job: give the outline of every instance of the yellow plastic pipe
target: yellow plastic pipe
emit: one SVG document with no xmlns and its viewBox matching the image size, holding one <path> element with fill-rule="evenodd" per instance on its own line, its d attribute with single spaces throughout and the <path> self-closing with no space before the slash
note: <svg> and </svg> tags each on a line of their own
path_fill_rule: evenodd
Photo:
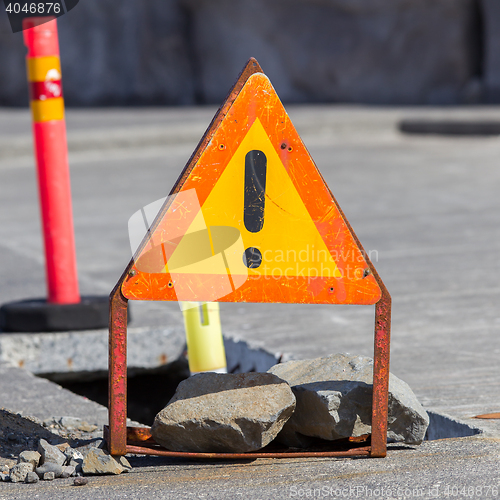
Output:
<svg viewBox="0 0 500 500">
<path fill-rule="evenodd" d="M 189 368 L 192 374 L 211 371 L 221 373 L 227 373 L 227 366 L 225 352 L 222 336 L 219 309 L 219 304 L 212 302 L 205 303 L 189 302 L 183 302 L 182 306 L 185 326 L 188 355 Z"/>
</svg>

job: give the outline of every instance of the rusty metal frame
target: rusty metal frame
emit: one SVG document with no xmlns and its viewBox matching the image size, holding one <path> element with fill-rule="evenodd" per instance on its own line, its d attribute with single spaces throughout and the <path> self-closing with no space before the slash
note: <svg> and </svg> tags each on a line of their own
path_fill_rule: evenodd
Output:
<svg viewBox="0 0 500 500">
<path fill-rule="evenodd" d="M 153 444 L 148 427 L 133 431 L 127 428 L 127 320 L 128 300 L 122 295 L 119 284 L 112 292 L 110 298 L 109 379 L 109 425 L 105 436 L 111 455 L 123 455 L 129 453 L 187 458 L 215 458 L 220 459 L 313 457 L 318 456 L 343 457 L 358 456 L 385 457 L 387 452 L 387 428 L 391 308 L 391 297 L 370 263 L 369 264 L 382 288 L 382 297 L 375 307 L 374 363 L 373 380 L 372 423 L 371 445 L 364 447 L 358 447 L 343 451 L 315 452 L 317 451 L 261 452 L 240 454 L 236 453 L 192 453 L 172 452 Z"/>
<path fill-rule="evenodd" d="M 121 287 L 134 265 L 134 258 L 130 262 L 110 295 L 109 351 L 109 427 L 105 427 L 105 437 L 111 455 L 121 456 L 130 453 L 184 458 L 229 459 L 329 457 L 351 457 L 356 456 L 385 457 L 387 452 L 387 432 L 391 307 L 391 296 L 333 196 L 334 201 L 360 249 L 382 293 L 380 299 L 375 305 L 374 360 L 373 376 L 372 431 L 369 445 L 351 442 L 347 449 L 337 450 L 333 441 L 332 449 L 327 451 L 288 450 L 287 451 L 268 449 L 250 453 L 197 453 L 173 452 L 159 446 L 152 439 L 148 428 L 127 428 L 127 322 L 128 300 L 121 291 Z M 218 111 L 180 176 L 170 195 L 178 191 L 198 160 L 201 153 L 209 142 L 248 78 L 253 74 L 263 71 L 255 59 L 250 59 L 225 101 Z M 153 226 L 161 219 L 165 206 Z"/>
</svg>

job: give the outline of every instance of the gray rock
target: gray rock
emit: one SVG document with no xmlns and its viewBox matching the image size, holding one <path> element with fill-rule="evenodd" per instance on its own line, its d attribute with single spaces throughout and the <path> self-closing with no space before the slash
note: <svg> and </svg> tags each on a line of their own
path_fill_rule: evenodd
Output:
<svg viewBox="0 0 500 500">
<path fill-rule="evenodd" d="M 308 437 L 333 440 L 354 436 L 360 436 L 371 432 L 372 384 L 373 360 L 367 357 L 344 354 L 337 354 L 326 357 L 309 360 L 291 361 L 273 366 L 269 371 L 287 381 L 291 386 L 297 400 L 296 411 L 288 421 L 277 439 L 288 446 L 308 446 Z M 405 442 L 409 444 L 420 444 L 424 438 L 429 421 L 429 417 L 408 385 L 390 373 L 389 384 L 388 436 L 389 441 Z"/>
<path fill-rule="evenodd" d="M 25 479 L 28 473 L 33 471 L 33 465 L 30 463 L 21 463 L 14 465 L 10 471 L 10 482 L 24 482 Z"/>
<path fill-rule="evenodd" d="M 84 477 L 76 477 L 73 484 L 76 486 L 83 486 L 87 484 L 88 484 L 88 478 Z"/>
<path fill-rule="evenodd" d="M 82 470 L 84 474 L 94 475 L 115 474 L 119 474 L 123 472 L 126 472 L 132 468 L 125 457 L 114 457 L 104 450 L 100 448 L 91 448 L 85 455 L 82 466 Z"/>
<path fill-rule="evenodd" d="M 56 478 L 61 477 L 63 471 L 63 467 L 60 465 L 52 462 L 48 462 L 41 465 L 42 466 L 36 468 L 35 471 L 40 478 L 43 478 L 46 473 L 48 472 L 52 472 Z"/>
<path fill-rule="evenodd" d="M 65 463 L 67 466 L 71 466 L 75 468 L 76 472 L 81 472 L 82 468 L 83 460 L 83 454 L 79 450 L 71 448 L 67 448 L 64 453 L 67 458 Z"/>
<path fill-rule="evenodd" d="M 54 445 L 64 454 L 67 449 L 71 447 L 70 446 L 68 442 L 64 442 L 62 443 Z"/>
<path fill-rule="evenodd" d="M 124 456 L 119 456 L 121 457 L 115 457 L 115 458 L 118 462 L 124 469 L 124 472 L 128 472 L 133 469 L 132 468 L 132 467 L 128 461 Z"/>
<path fill-rule="evenodd" d="M 41 439 L 38 446 L 38 451 L 41 455 L 40 463 L 43 464 L 48 463 L 48 462 L 57 464 L 61 466 L 65 463 L 66 459 L 64 453 L 59 450 L 56 446 L 50 445 L 45 439 Z"/>
<path fill-rule="evenodd" d="M 67 447 L 63 452 L 63 453 L 66 457 L 66 463 L 70 460 L 76 457 L 81 458 L 79 457 L 83 458 L 82 454 L 78 449 L 70 447 Z"/>
<path fill-rule="evenodd" d="M 104 439 L 100 438 L 97 438 L 90 440 L 83 445 L 79 446 L 74 450 L 78 451 L 83 457 L 85 457 L 87 453 L 91 450 L 95 448 L 102 449 L 106 449 L 106 442 Z"/>
<path fill-rule="evenodd" d="M 74 475 L 76 473 L 75 468 L 75 467 L 69 465 L 63 467 L 62 472 L 60 477 L 65 478 L 67 478 Z"/>
<path fill-rule="evenodd" d="M 10 480 L 10 475 L 7 473 L 2 473 L 4 472 L 0 473 L 0 481 L 5 482 L 9 482 Z"/>
<path fill-rule="evenodd" d="M 40 460 L 41 456 L 39 452 L 33 451 L 24 451 L 19 454 L 18 461 L 18 463 L 30 463 L 34 466 L 32 467 L 34 468 L 38 467 Z"/>
<path fill-rule="evenodd" d="M 292 413 L 295 407 L 295 399 L 288 384 L 276 376 L 264 373 L 227 374 L 201 373 L 181 382 L 169 404 L 156 416 L 151 432 L 156 441 L 168 449 L 176 451 L 207 452 L 247 452 L 262 448 L 274 439 Z"/>
<path fill-rule="evenodd" d="M 43 480 L 46 481 L 51 481 L 55 479 L 55 475 L 54 472 L 45 472 L 43 476 Z"/>
<path fill-rule="evenodd" d="M 39 482 L 39 477 L 36 473 L 32 471 L 33 472 L 28 472 L 25 479 L 25 483 L 35 483 Z"/>
</svg>

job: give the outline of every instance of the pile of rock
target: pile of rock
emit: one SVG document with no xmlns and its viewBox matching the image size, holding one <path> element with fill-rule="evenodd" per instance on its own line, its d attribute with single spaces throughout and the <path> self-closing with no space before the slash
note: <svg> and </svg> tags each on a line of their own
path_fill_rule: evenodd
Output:
<svg viewBox="0 0 500 500">
<path fill-rule="evenodd" d="M 41 438 L 38 445 L 38 451 L 24 451 L 19 454 L 18 463 L 9 470 L 5 465 L 0 475 L 0 479 L 4 481 L 34 483 L 40 480 L 53 480 L 57 478 L 67 478 L 73 476 L 111 474 L 118 474 L 129 471 L 132 467 L 124 457 L 113 458 L 104 448 L 104 441 L 100 438 L 73 449 L 68 443 L 53 445 Z M 74 484 L 85 484 L 85 480 L 77 479 Z"/>
<path fill-rule="evenodd" d="M 336 354 L 332 356 L 311 360 L 292 361 L 274 366 L 266 373 L 226 374 L 205 373 L 196 375 L 180 383 L 174 396 L 168 404 L 156 417 L 151 431 L 156 442 L 173 451 L 199 452 L 248 452 L 263 448 L 274 439 L 290 447 L 306 448 L 319 439 L 330 441 L 369 434 L 371 430 L 373 360 L 367 357 Z M 389 382 L 388 435 L 389 441 L 420 444 L 424 438 L 429 421 L 427 414 L 407 384 L 391 374 Z"/>
</svg>

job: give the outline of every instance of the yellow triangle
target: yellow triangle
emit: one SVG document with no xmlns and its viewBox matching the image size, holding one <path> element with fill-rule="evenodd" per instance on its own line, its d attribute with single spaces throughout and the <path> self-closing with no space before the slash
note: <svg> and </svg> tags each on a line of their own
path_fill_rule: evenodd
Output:
<svg viewBox="0 0 500 500">
<path fill-rule="evenodd" d="M 246 269 L 242 254 L 240 265 L 231 267 L 231 274 L 247 274 L 257 276 L 267 276 L 342 277 L 300 196 L 275 150 L 260 120 L 256 119 L 201 208 L 207 226 L 228 226 L 236 228 L 240 231 L 245 249 L 253 247 L 258 249 L 262 255 L 262 264 L 256 269 Z M 248 232 L 244 224 L 245 157 L 250 150 L 261 150 L 267 158 L 267 169 L 266 192 L 263 228 L 257 233 Z M 172 256 L 175 260 L 177 252 L 183 251 L 182 243 Z"/>
</svg>

